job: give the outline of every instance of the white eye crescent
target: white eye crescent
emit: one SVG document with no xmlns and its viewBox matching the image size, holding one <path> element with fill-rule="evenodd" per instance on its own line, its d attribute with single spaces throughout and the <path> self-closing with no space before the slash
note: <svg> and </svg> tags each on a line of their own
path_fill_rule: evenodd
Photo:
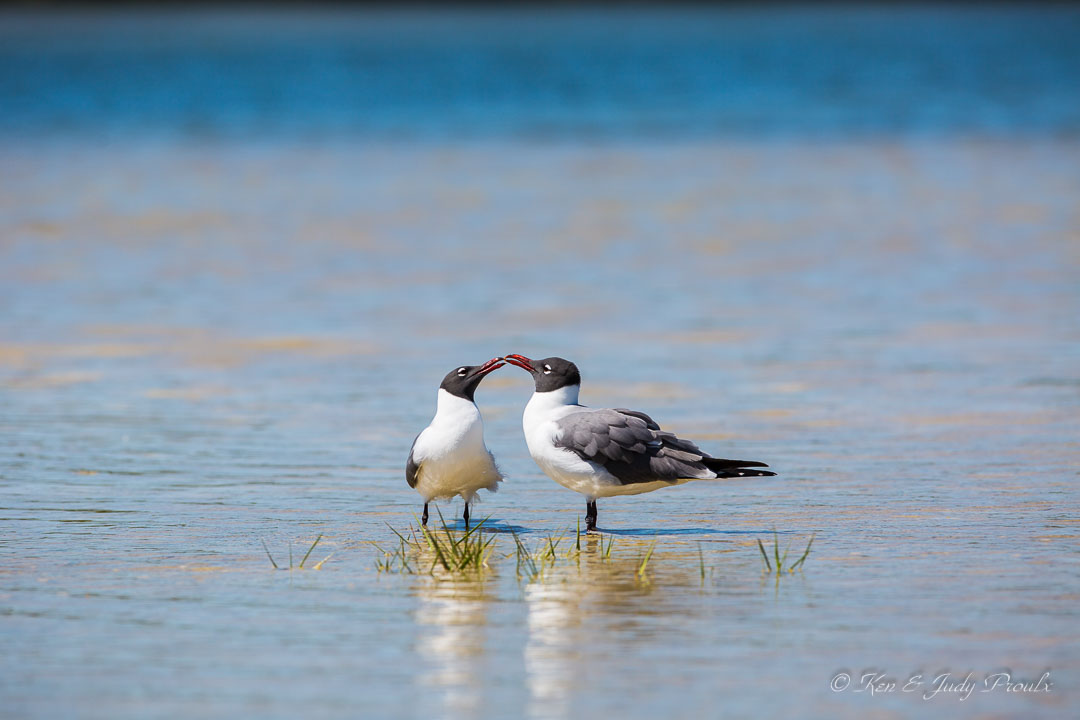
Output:
<svg viewBox="0 0 1080 720">
<path fill-rule="evenodd" d="M 466 368 L 462 367 L 463 368 L 459 368 L 458 373 L 459 376 L 465 376 L 467 372 Z"/>
<path fill-rule="evenodd" d="M 552 370 L 551 366 L 549 365 L 543 365 L 544 369 L 543 370 L 544 374 L 550 374 Z"/>
</svg>

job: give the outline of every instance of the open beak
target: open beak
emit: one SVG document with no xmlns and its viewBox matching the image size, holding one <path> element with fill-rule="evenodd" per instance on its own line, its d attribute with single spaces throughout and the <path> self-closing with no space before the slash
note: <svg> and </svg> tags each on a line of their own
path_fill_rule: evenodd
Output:
<svg viewBox="0 0 1080 720">
<path fill-rule="evenodd" d="M 532 361 L 528 358 L 522 355 L 516 354 L 511 354 L 506 356 L 502 359 L 509 363 L 524 369 L 532 374 L 535 374 L 539 371 L 532 365 Z"/>
<path fill-rule="evenodd" d="M 482 377 L 504 366 L 503 358 L 496 357 L 486 362 L 474 371 L 473 377 Z"/>
</svg>

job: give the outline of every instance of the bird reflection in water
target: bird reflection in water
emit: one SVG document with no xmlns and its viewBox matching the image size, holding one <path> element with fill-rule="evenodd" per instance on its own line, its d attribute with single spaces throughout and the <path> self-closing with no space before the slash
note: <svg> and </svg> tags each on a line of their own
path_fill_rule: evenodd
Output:
<svg viewBox="0 0 1080 720">
<path fill-rule="evenodd" d="M 620 536 L 615 552 L 605 559 L 603 550 L 611 537 L 581 534 L 581 552 L 567 554 L 565 540 L 555 561 L 546 560 L 536 578 L 520 577 L 526 614 L 523 658 L 530 701 L 527 715 L 534 718 L 565 718 L 575 714 L 574 699 L 602 678 L 605 665 L 636 654 L 648 645 L 676 635 L 697 609 L 686 601 L 688 588 L 701 585 L 697 571 L 680 552 L 657 551 L 644 574 L 638 572 L 642 557 L 649 551 L 652 539 Z M 420 632 L 417 649 L 424 662 L 418 676 L 423 684 L 439 691 L 441 716 L 461 717 L 478 715 L 490 699 L 494 678 L 491 654 L 500 650 L 488 646 L 488 629 L 501 584 L 514 581 L 513 574 L 497 573 L 486 567 L 475 572 L 453 573 L 437 569 L 434 574 L 417 574 L 415 587 L 419 602 L 416 617 Z"/>
<path fill-rule="evenodd" d="M 581 554 L 575 559 L 559 562 L 525 587 L 528 634 L 524 655 L 531 702 L 529 716 L 536 718 L 564 718 L 576 714 L 571 706 L 575 691 L 590 687 L 590 675 L 610 657 L 634 652 L 635 641 L 646 640 L 662 629 L 665 619 L 688 610 L 677 604 L 676 595 L 667 591 L 676 586 L 682 591 L 695 583 L 692 572 L 683 564 L 657 572 L 638 573 L 641 557 L 647 552 L 648 542 L 619 539 L 623 546 L 609 558 L 604 558 L 604 539 L 593 535 L 582 535 Z M 640 546 L 628 551 L 626 546 L 629 541 Z"/>
<path fill-rule="evenodd" d="M 472 715 L 479 711 L 482 701 L 486 636 L 485 629 L 487 612 L 494 597 L 484 578 L 470 575 L 460 577 L 433 575 L 419 575 L 417 589 L 420 602 L 416 616 L 420 631 L 418 650 L 427 665 L 421 675 L 424 683 L 441 688 L 443 695 L 444 714 L 454 716 Z"/>
</svg>

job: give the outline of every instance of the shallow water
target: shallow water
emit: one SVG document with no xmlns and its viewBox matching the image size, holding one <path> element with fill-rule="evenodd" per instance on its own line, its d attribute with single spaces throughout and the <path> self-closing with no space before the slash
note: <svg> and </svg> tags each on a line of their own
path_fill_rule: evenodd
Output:
<svg viewBox="0 0 1080 720">
<path fill-rule="evenodd" d="M 52 114 L 48 100 L 28 100 L 0 145 L 0 625 L 0 692 L 6 716 L 527 717 L 865 717 L 1065 717 L 1077 710 L 1078 489 L 1080 378 L 1080 144 L 1072 131 L 1077 100 L 1050 71 L 1033 93 L 1058 109 L 1050 120 L 1014 109 L 1005 134 L 988 133 L 980 103 L 956 105 L 959 122 L 858 135 L 858 115 L 840 110 L 831 131 L 811 138 L 796 121 L 775 133 L 651 133 L 632 129 L 641 116 L 622 104 L 599 138 L 532 139 L 488 128 L 483 139 L 456 133 L 453 117 L 430 134 L 417 119 L 410 141 L 361 130 L 328 131 L 317 109 L 273 136 L 233 137 L 207 101 L 209 132 L 115 108 L 72 130 L 24 127 Z M 507 367 L 486 379 L 478 394 L 490 446 L 510 479 L 476 509 L 497 532 L 498 554 L 484 579 L 378 573 L 374 561 L 421 507 L 402 475 L 410 440 L 432 415 L 436 383 L 449 368 L 510 352 L 572 357 L 583 369 L 585 404 L 634 406 L 718 454 L 768 461 L 778 478 L 691 486 L 600 503 L 600 528 L 616 538 L 610 561 L 588 537 L 579 562 L 565 562 L 534 583 L 516 578 L 511 528 L 530 543 L 575 526 L 584 501 L 542 476 L 526 453 L 519 422 L 531 388 L 525 373 Z M 830 691 L 833 676 L 875 669 L 897 679 L 973 672 L 980 687 L 970 696 Z M 815 536 L 803 573 L 765 577 L 756 540 L 771 544 L 773 530 L 798 553 Z M 1050 670 L 1050 693 L 980 693 L 982 677 L 1005 668 L 1030 681 Z M 1072 67 L 1076 57 L 1051 43 L 1013 52 L 1017 67 Z M 306 570 L 274 571 L 260 542 L 285 566 L 322 534 Z M 1052 38 L 1061 26 L 1034 15 L 1024 21 Z M 1011 46 L 1010 22 L 981 31 Z M 836 106 L 808 98 L 809 116 Z M 635 568 L 656 541 L 644 580 Z"/>
</svg>

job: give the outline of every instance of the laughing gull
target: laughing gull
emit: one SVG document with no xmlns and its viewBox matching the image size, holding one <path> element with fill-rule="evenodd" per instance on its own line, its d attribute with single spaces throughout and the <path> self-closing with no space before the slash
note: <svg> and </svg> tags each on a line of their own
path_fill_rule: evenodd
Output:
<svg viewBox="0 0 1080 720">
<path fill-rule="evenodd" d="M 406 478 L 409 486 L 416 489 L 425 500 L 421 523 L 426 526 L 428 519 L 428 502 L 439 499 L 451 499 L 459 494 L 465 502 L 464 519 L 467 530 L 470 518 L 469 505 L 480 488 L 495 492 L 503 478 L 484 442 L 482 417 L 474 401 L 475 390 L 486 375 L 504 365 L 500 358 L 494 358 L 479 366 L 462 366 L 448 373 L 439 387 L 436 413 L 432 421 L 414 440 L 406 465 Z"/>
<path fill-rule="evenodd" d="M 535 380 L 535 390 L 524 411 L 523 426 L 530 454 L 541 469 L 556 482 L 587 497 L 586 530 L 596 530 L 596 498 L 643 493 L 696 480 L 775 475 L 772 471 L 751 469 L 769 467 L 761 462 L 713 458 L 692 443 L 663 430 L 645 413 L 621 408 L 611 409 L 588 408 L 578 403 L 581 379 L 577 365 L 558 356 L 535 361 L 521 355 L 511 354 L 502 359 L 530 372 Z"/>
</svg>

